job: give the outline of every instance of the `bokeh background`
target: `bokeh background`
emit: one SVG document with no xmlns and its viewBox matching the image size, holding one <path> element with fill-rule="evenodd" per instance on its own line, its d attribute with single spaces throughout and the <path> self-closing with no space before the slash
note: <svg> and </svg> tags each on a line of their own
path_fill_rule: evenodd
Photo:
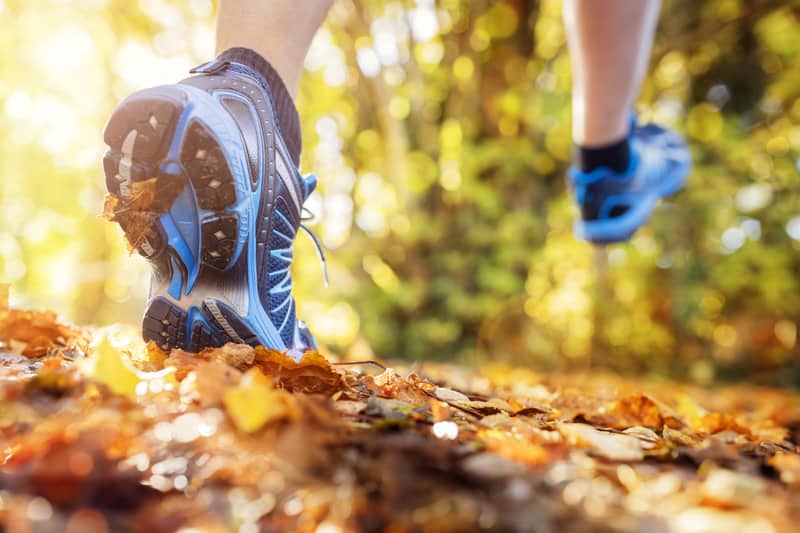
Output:
<svg viewBox="0 0 800 533">
<path fill-rule="evenodd" d="M 303 171 L 315 171 L 322 184 L 308 205 L 317 216 L 314 227 L 328 249 L 331 287 L 325 291 L 311 243 L 299 236 L 295 269 L 299 313 L 328 348 L 345 356 L 507 362 L 545 370 L 606 366 L 619 370 L 678 376 L 701 382 L 742 378 L 787 385 L 800 385 L 797 326 L 800 315 L 800 2 L 781 0 L 666 0 L 640 114 L 680 129 L 690 141 L 696 166 L 686 191 L 659 208 L 651 223 L 628 244 L 596 249 L 572 238 L 573 210 L 562 179 L 570 157 L 570 72 L 558 0 L 339 0 L 312 45 L 298 102 L 304 129 Z M 0 282 L 12 283 L 12 305 L 52 309 L 78 323 L 138 322 L 146 294 L 149 270 L 143 260 L 129 254 L 118 227 L 102 220 L 102 127 L 113 105 L 133 90 L 182 78 L 190 67 L 212 57 L 214 4 L 208 0 L 0 0 Z"/>
</svg>

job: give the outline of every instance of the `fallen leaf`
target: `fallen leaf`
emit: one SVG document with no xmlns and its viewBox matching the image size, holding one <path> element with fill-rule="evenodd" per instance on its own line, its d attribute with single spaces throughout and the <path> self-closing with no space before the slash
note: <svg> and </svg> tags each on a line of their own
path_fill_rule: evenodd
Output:
<svg viewBox="0 0 800 533">
<path fill-rule="evenodd" d="M 0 311 L 0 340 L 17 353 L 30 357 L 37 357 L 45 355 L 52 351 L 66 348 L 72 339 L 81 336 L 82 332 L 78 329 L 58 322 L 56 313 L 46 312 L 12 310 Z"/>
<path fill-rule="evenodd" d="M 243 374 L 237 369 L 218 361 L 199 361 L 180 383 L 180 392 L 182 397 L 194 401 L 204 407 L 219 405 L 222 401 L 226 390 L 239 385 Z"/>
<path fill-rule="evenodd" d="M 499 398 L 490 398 L 489 400 L 483 401 L 476 400 L 474 401 L 462 402 L 461 405 L 468 407 L 482 414 L 487 415 L 494 414 L 502 412 L 516 415 L 520 412 L 512 406 L 509 402 Z"/>
<path fill-rule="evenodd" d="M 565 437 L 589 448 L 595 454 L 614 461 L 640 461 L 644 459 L 643 448 L 638 438 L 627 435 L 601 431 L 588 424 L 572 423 L 567 423 L 559 425 L 559 430 Z"/>
<path fill-rule="evenodd" d="M 622 432 L 626 435 L 629 435 L 635 437 L 640 441 L 641 445 L 644 450 L 651 450 L 659 446 L 662 441 L 662 439 L 656 432 L 649 428 L 637 426 L 626 429 Z"/>
<path fill-rule="evenodd" d="M 442 421 L 447 420 L 452 416 L 452 411 L 453 411 L 447 403 L 440 401 L 431 401 L 431 412 L 434 422 Z"/>
<path fill-rule="evenodd" d="M 167 392 L 178 389 L 178 381 L 175 375 L 177 370 L 173 367 L 167 367 L 159 371 L 149 372 L 138 371 L 133 365 L 128 357 L 112 339 L 114 332 L 110 330 L 106 330 L 99 333 L 90 347 L 90 354 L 88 358 L 79 361 L 79 366 L 87 377 L 96 383 L 106 386 L 112 393 L 132 399 L 141 394 Z"/>
<path fill-rule="evenodd" d="M 224 392 L 223 401 L 225 407 L 235 426 L 242 431 L 250 433 L 257 431 L 268 423 L 295 417 L 295 408 L 292 397 L 286 392 L 274 389 L 269 380 L 258 368 L 253 368 L 244 374 L 238 386 L 229 389 Z"/>
<path fill-rule="evenodd" d="M 507 459 L 527 464 L 533 466 L 544 464 L 550 462 L 553 458 L 552 454 L 543 446 L 527 439 L 520 435 L 511 434 L 501 431 L 490 429 L 480 429 L 478 435 L 487 450 L 502 456 Z"/>
<path fill-rule="evenodd" d="M 163 363 L 166 365 L 173 366 L 176 370 L 176 378 L 181 381 L 191 372 L 205 361 L 194 354 L 178 349 L 173 349 Z"/>
<path fill-rule="evenodd" d="M 685 426 L 678 416 L 670 412 L 665 415 L 661 411 L 668 411 L 668 407 L 658 403 L 652 398 L 644 394 L 637 394 L 628 396 L 602 407 L 596 412 L 582 413 L 582 417 L 590 423 L 616 429 L 624 429 L 636 426 L 642 426 L 659 431 L 666 425 L 673 428 L 679 428 Z"/>
<path fill-rule="evenodd" d="M 738 423 L 734 417 L 725 413 L 712 412 L 701 416 L 697 422 L 695 429 L 706 433 L 713 434 L 728 430 L 734 431 L 743 435 L 749 435 L 750 431 L 744 426 Z"/>
<path fill-rule="evenodd" d="M 101 334 L 90 349 L 90 358 L 81 361 L 81 365 L 88 377 L 97 383 L 104 384 L 112 393 L 131 398 L 136 398 L 136 388 L 140 380 L 134 368 L 125 360 L 123 355 L 112 343 L 108 334 Z"/>
<path fill-rule="evenodd" d="M 315 351 L 306 351 L 298 362 L 281 351 L 271 350 L 260 346 L 255 349 L 255 363 L 267 375 L 273 378 L 278 385 L 290 392 L 315 393 L 330 396 L 337 392 L 348 388 L 342 376 L 322 355 Z"/>
<path fill-rule="evenodd" d="M 256 350 L 249 345 L 232 343 L 228 343 L 221 347 L 204 349 L 198 356 L 205 359 L 220 361 L 233 367 L 243 371 L 252 366 L 256 357 Z"/>
<path fill-rule="evenodd" d="M 442 387 L 436 387 L 434 394 L 436 398 L 443 401 L 460 402 L 465 402 L 465 403 L 470 401 L 469 397 L 460 392 L 450 389 Z"/>
<path fill-rule="evenodd" d="M 68 391 L 76 387 L 81 380 L 81 376 L 74 366 L 66 367 L 62 364 L 63 358 L 59 356 L 45 358 L 35 377 L 31 380 L 30 385 L 52 394 L 60 394 Z"/>
<path fill-rule="evenodd" d="M 388 368 L 377 376 L 368 375 L 363 377 L 362 382 L 368 390 L 384 398 L 397 398 L 400 392 L 409 388 L 409 384 L 392 368 Z"/>
</svg>

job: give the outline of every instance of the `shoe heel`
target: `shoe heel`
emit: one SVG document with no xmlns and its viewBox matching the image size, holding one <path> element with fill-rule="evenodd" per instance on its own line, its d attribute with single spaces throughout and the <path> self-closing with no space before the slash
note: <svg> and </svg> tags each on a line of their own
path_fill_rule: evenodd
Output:
<svg viewBox="0 0 800 533">
<path fill-rule="evenodd" d="M 185 179 L 180 175 L 162 172 L 161 167 L 166 160 L 177 125 L 186 105 L 186 96 L 179 92 L 162 89 L 144 91 L 136 93 L 122 102 L 112 114 L 105 129 L 104 140 L 109 148 L 103 159 L 106 186 L 114 204 L 111 209 L 112 219 L 119 223 L 131 246 L 141 255 L 150 260 L 157 260 L 162 256 L 167 246 L 167 235 L 159 220 L 183 189 Z"/>
<path fill-rule="evenodd" d="M 225 272 L 233 266 L 240 250 L 240 215 L 231 208 L 238 202 L 234 178 L 222 147 L 208 127 L 196 118 L 182 119 L 189 105 L 186 94 L 177 88 L 160 87 L 136 93 L 121 103 L 113 113 L 105 130 L 104 139 L 109 147 L 103 161 L 107 190 L 113 198 L 112 219 L 120 224 L 131 246 L 141 255 L 160 264 L 168 262 L 165 253 L 171 239 L 184 240 L 181 236 L 167 230 L 177 224 L 164 225 L 159 219 L 170 210 L 188 184 L 193 207 L 180 213 L 181 222 L 199 224 L 199 242 L 188 243 L 193 259 L 185 267 L 188 272 L 194 272 L 195 260 L 208 268 Z"/>
</svg>

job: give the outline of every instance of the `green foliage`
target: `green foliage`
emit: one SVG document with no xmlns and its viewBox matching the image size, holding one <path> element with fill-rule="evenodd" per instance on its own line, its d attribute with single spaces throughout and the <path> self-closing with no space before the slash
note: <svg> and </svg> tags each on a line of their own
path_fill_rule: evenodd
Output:
<svg viewBox="0 0 800 533">
<path fill-rule="evenodd" d="M 317 335 L 336 351 L 422 359 L 503 359 L 549 367 L 600 365 L 689 376 L 699 381 L 754 373 L 783 382 L 800 379 L 795 360 L 800 309 L 800 183 L 797 179 L 800 125 L 800 3 L 771 0 L 667 1 L 641 101 L 641 116 L 678 127 L 689 138 L 696 166 L 686 191 L 658 209 L 652 222 L 628 244 L 597 250 L 571 237 L 574 212 L 562 179 L 571 151 L 569 132 L 570 71 L 558 2 L 441 0 L 437 3 L 357 0 L 337 3 L 311 48 L 298 101 L 304 127 L 303 167 L 320 176 L 320 190 L 309 206 L 320 216 L 317 230 L 329 248 L 332 288 L 324 292 L 309 242 L 298 241 L 297 287 L 300 311 Z M 6 0 L 1 14 L 0 107 L 7 124 L 0 132 L 2 276 L 24 304 L 50 306 L 80 321 L 135 321 L 145 294 L 146 265 L 126 253 L 116 228 L 95 218 L 102 193 L 99 165 L 102 122 L 116 101 L 134 88 L 173 81 L 212 52 L 210 1 L 66 4 Z M 83 51 L 79 61 L 68 61 L 76 46 Z"/>
</svg>

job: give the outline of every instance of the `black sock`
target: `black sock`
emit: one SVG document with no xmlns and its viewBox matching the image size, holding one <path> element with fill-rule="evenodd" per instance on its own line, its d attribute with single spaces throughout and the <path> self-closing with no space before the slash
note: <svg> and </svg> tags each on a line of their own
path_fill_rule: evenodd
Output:
<svg viewBox="0 0 800 533">
<path fill-rule="evenodd" d="M 299 164 L 299 158 L 302 148 L 302 141 L 299 117 L 293 100 L 283 81 L 274 68 L 266 59 L 253 50 L 246 48 L 237 47 L 226 50 L 220 54 L 219 59 L 239 63 L 252 69 L 262 76 L 266 82 L 271 93 L 277 116 L 278 126 L 295 165 Z"/>
<path fill-rule="evenodd" d="M 628 169 L 630 158 L 630 146 L 627 136 L 620 141 L 600 147 L 591 147 L 577 146 L 577 157 L 579 166 L 583 172 L 590 172 L 595 169 L 601 167 L 605 167 L 611 169 L 616 172 L 623 172 Z"/>
</svg>

